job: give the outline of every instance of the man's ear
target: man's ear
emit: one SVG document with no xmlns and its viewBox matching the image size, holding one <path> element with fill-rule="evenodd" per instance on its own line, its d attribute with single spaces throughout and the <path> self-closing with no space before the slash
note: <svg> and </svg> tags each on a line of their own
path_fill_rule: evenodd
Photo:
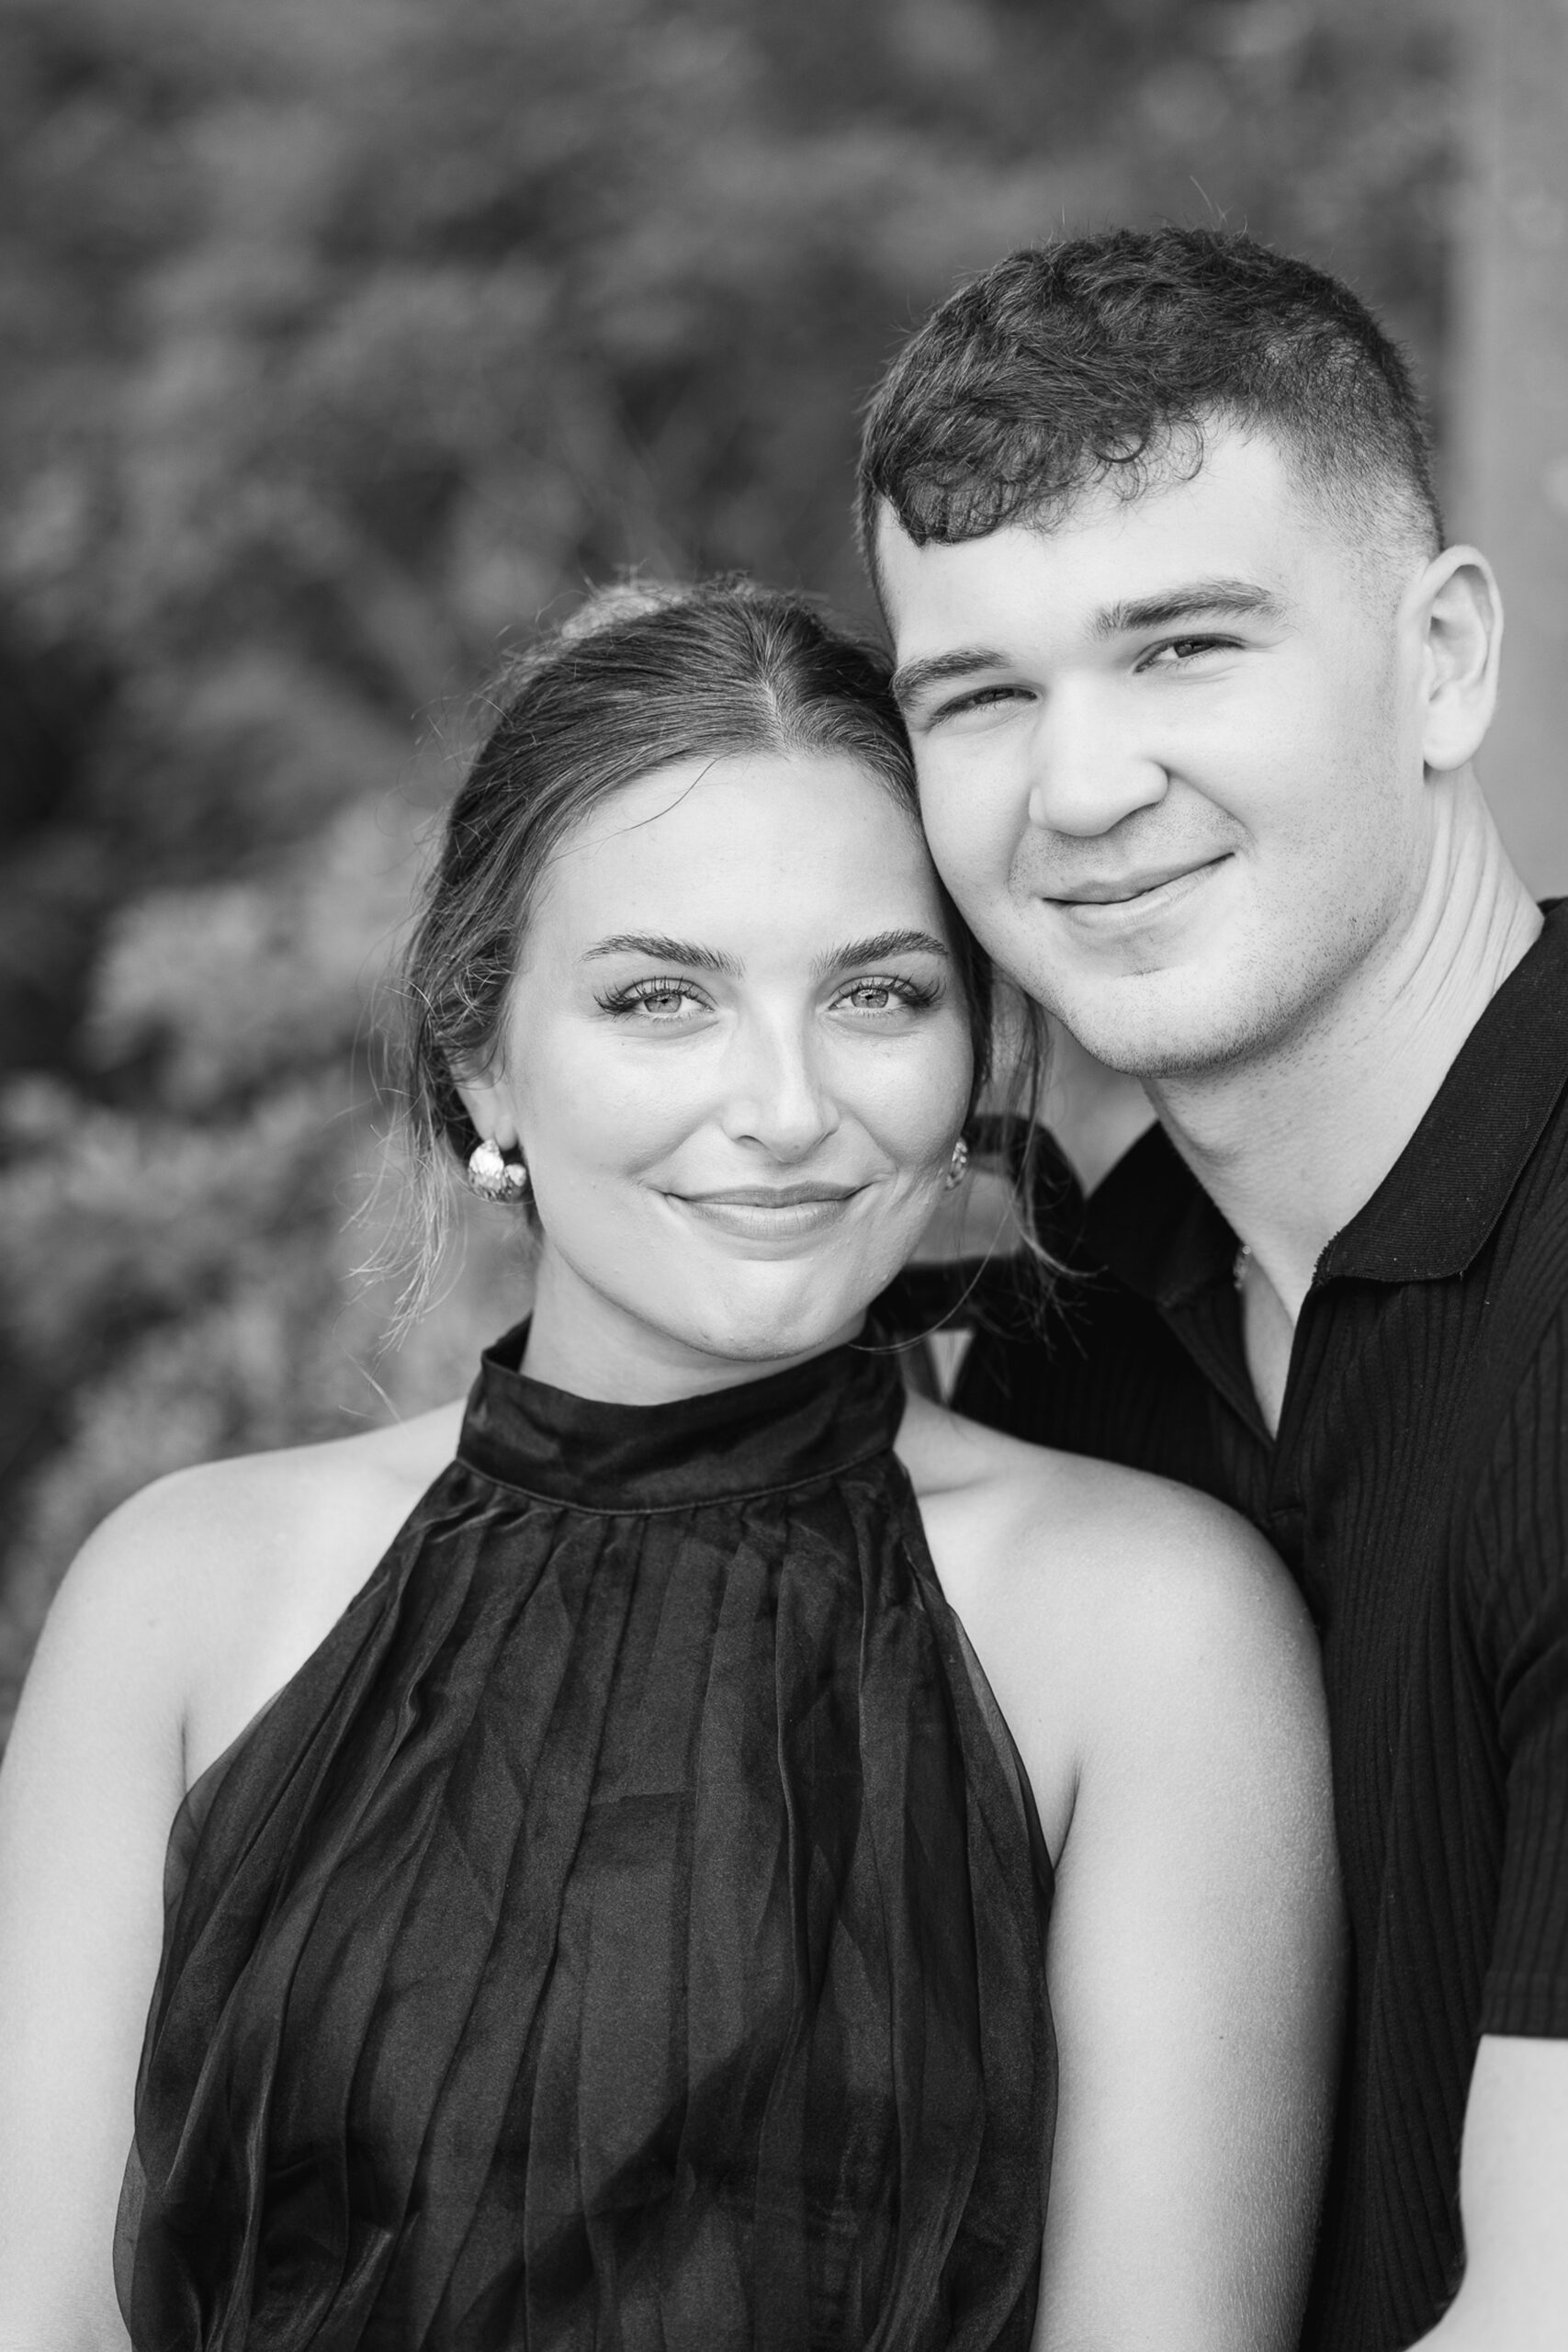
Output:
<svg viewBox="0 0 1568 2352">
<path fill-rule="evenodd" d="M 1464 767 L 1476 754 L 1495 711 L 1503 618 L 1501 600 L 1494 573 L 1485 557 L 1472 547 L 1450 548 L 1430 563 L 1412 592 L 1423 641 L 1422 755 L 1427 774 L 1447 775 Z"/>
</svg>

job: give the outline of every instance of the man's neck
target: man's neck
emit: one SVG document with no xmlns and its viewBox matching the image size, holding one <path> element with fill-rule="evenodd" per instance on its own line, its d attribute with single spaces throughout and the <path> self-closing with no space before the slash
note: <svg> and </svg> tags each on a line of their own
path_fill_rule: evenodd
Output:
<svg viewBox="0 0 1568 2352">
<path fill-rule="evenodd" d="M 1475 784 L 1467 777 L 1447 785 L 1424 888 L 1399 931 L 1353 973 L 1308 1025 L 1266 1057 L 1212 1072 L 1149 1082 L 1148 1091 L 1176 1146 L 1247 1247 L 1250 1282 L 1266 1282 L 1288 1327 L 1297 1317 L 1323 1249 L 1374 1193 L 1410 1140 L 1478 1017 L 1540 933 L 1540 914 L 1510 864 Z"/>
</svg>

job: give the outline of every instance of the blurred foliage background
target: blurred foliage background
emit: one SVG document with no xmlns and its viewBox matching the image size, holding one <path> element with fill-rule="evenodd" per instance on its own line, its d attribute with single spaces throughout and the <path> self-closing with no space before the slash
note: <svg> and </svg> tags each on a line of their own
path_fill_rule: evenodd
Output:
<svg viewBox="0 0 1568 2352">
<path fill-rule="evenodd" d="M 964 273 L 1060 225 L 1224 218 L 1334 266 L 1382 308 L 1422 363 L 1438 408 L 1455 161 L 1453 74 L 1438 0 L 0 0 L 0 296 L 7 350 L 0 435 L 0 1729 L 54 1580 L 89 1526 L 147 1477 L 213 1453 L 331 1435 L 452 1393 L 522 1293 L 502 1226 L 472 1217 L 444 1300 L 399 1352 L 382 1351 L 389 1288 L 358 1273 L 388 1210 L 371 1198 L 386 1122 L 370 1078 L 376 1001 L 479 684 L 543 613 L 626 562 L 662 574 L 735 565 L 824 593 L 852 617 L 869 618 L 848 526 L 856 408 L 902 333 Z"/>
</svg>

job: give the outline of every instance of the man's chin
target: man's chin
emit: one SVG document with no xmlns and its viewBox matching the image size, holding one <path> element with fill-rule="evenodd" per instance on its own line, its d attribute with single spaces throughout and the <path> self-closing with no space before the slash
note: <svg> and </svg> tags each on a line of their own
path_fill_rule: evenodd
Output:
<svg viewBox="0 0 1568 2352">
<path fill-rule="evenodd" d="M 1260 1007 L 1242 1011 L 1235 993 L 1140 980 L 1108 989 L 1042 991 L 1037 998 L 1093 1059 L 1112 1072 L 1143 1081 L 1200 1076 L 1233 1068 L 1267 1050 L 1276 1024 Z"/>
</svg>

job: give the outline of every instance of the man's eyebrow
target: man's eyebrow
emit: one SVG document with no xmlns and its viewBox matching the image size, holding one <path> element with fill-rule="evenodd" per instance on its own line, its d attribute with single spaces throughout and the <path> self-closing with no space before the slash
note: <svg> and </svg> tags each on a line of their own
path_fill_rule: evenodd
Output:
<svg viewBox="0 0 1568 2352">
<path fill-rule="evenodd" d="M 737 960 L 715 949 L 660 934 L 631 933 L 610 934 L 584 950 L 583 961 L 623 955 L 637 955 L 660 963 L 739 977 L 742 969 Z"/>
<path fill-rule="evenodd" d="M 947 682 L 1009 666 L 1007 657 L 995 650 L 984 648 L 966 648 L 917 660 L 898 668 L 891 681 L 891 691 L 901 707 L 909 704 L 931 687 Z"/>
<path fill-rule="evenodd" d="M 950 950 L 939 937 L 917 928 L 887 931 L 847 943 L 818 958 L 815 969 L 819 978 L 843 969 L 876 964 L 893 956 L 914 953 L 932 954 L 947 959 Z"/>
<path fill-rule="evenodd" d="M 1094 618 L 1094 635 L 1101 639 L 1125 633 L 1136 633 L 1205 616 L 1279 617 L 1283 609 L 1279 598 L 1258 583 L 1238 579 L 1210 579 L 1190 582 L 1148 597 L 1121 602 L 1102 609 Z"/>
<path fill-rule="evenodd" d="M 1260 584 L 1237 578 L 1196 581 L 1150 597 L 1120 602 L 1096 614 L 1091 631 L 1099 639 L 1158 628 L 1205 616 L 1279 617 L 1284 609 L 1279 597 Z M 992 647 L 967 647 L 916 660 L 897 669 L 891 682 L 892 692 L 901 707 L 908 707 L 934 686 L 984 673 L 1005 672 L 1015 666 L 1009 656 Z"/>
</svg>

